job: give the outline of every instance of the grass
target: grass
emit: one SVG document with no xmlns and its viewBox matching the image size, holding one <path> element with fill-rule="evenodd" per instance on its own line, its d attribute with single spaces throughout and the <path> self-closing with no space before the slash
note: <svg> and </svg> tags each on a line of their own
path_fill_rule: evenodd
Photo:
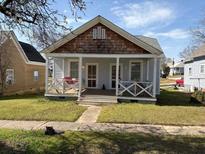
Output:
<svg viewBox="0 0 205 154">
<path fill-rule="evenodd" d="M 12 154 L 16 153 L 27 154 L 42 154 L 46 153 L 51 154 L 75 154 L 73 153 L 82 154 L 98 154 L 111 153 L 115 154 L 148 153 L 179 153 L 183 154 L 192 153 L 204 153 L 205 149 L 205 136 L 158 136 L 146 134 L 129 133 L 97 132 L 65 132 L 65 134 L 57 136 L 45 136 L 42 131 L 32 131 L 12 130 L 0 129 L 0 153 Z"/>
<path fill-rule="evenodd" d="M 205 107 L 200 105 L 201 104 L 194 104 L 189 102 L 190 100 L 190 95 L 188 94 L 183 93 L 174 91 L 162 91 L 157 104 L 152 104 L 130 103 L 125 103 L 103 107 L 100 115 L 97 122 L 119 123 L 131 123 L 150 124 L 154 124 L 175 125 L 205 125 Z"/>
<path fill-rule="evenodd" d="M 177 81 L 175 79 L 161 78 L 160 80 L 160 84 L 166 84 L 175 83 Z"/>
<path fill-rule="evenodd" d="M 86 109 L 86 107 L 79 106 L 73 102 L 71 101 L 51 101 L 41 96 L 27 95 L 29 96 L 17 96 L 5 97 L 0 99 L 0 119 L 3 120 L 39 120 L 60 121 L 73 121 L 77 120 Z"/>
</svg>

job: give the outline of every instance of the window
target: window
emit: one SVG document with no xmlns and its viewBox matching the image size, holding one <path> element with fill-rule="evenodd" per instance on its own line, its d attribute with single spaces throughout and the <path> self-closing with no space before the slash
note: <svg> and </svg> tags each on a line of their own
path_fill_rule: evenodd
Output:
<svg viewBox="0 0 205 154">
<path fill-rule="evenodd" d="M 201 74 L 205 74 L 205 64 L 201 64 L 200 67 L 200 72 Z"/>
<path fill-rule="evenodd" d="M 140 81 L 141 79 L 141 62 L 131 62 L 131 67 L 130 65 L 131 69 L 131 80 L 134 81 Z"/>
<path fill-rule="evenodd" d="M 193 68 L 189 67 L 189 75 L 192 75 L 192 69 Z"/>
<path fill-rule="evenodd" d="M 99 27 L 93 29 L 93 39 L 105 39 L 106 35 L 105 34 L 105 29 L 101 28 L 101 26 L 97 26 Z"/>
<path fill-rule="evenodd" d="M 7 69 L 6 72 L 6 84 L 9 85 L 13 85 L 14 83 L 14 69 Z"/>
<path fill-rule="evenodd" d="M 38 71 L 34 71 L 34 75 L 33 73 L 34 77 L 34 81 L 38 81 L 39 79 L 39 72 Z"/>
<path fill-rule="evenodd" d="M 78 78 L 78 62 L 70 62 L 70 76 L 73 78 Z"/>
</svg>

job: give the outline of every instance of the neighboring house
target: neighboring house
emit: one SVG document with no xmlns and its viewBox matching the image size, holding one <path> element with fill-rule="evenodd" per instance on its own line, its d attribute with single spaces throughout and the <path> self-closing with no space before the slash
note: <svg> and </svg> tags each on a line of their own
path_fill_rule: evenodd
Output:
<svg viewBox="0 0 205 154">
<path fill-rule="evenodd" d="M 203 45 L 193 53 L 193 54 L 190 58 L 185 61 L 185 66 L 184 79 L 185 89 L 193 92 L 195 88 L 201 89 L 205 89 L 205 45 Z"/>
<path fill-rule="evenodd" d="M 184 62 L 182 61 L 178 62 L 177 62 L 173 65 L 174 64 L 170 65 L 169 64 L 170 70 L 169 76 L 170 74 L 170 76 L 179 75 L 184 75 Z"/>
<path fill-rule="evenodd" d="M 45 60 L 40 54 L 32 45 L 22 42 L 18 41 L 13 31 L 9 31 L 11 32 L 2 32 L 2 34 L 5 38 L 4 42 L 1 46 L 2 50 L 0 50 L 1 52 L 5 52 L 10 56 L 5 60 L 9 61 L 8 69 L 6 71 L 6 80 L 5 78 L 6 86 L 4 93 L 5 95 L 18 94 L 29 92 L 34 92 L 38 91 L 38 92 L 43 90 L 45 86 Z"/>
<path fill-rule="evenodd" d="M 127 32 L 101 16 L 98 16 L 78 28 L 43 51 L 47 58 L 47 69 L 50 60 L 54 59 L 53 73 L 53 77 L 48 77 L 48 68 L 46 74 L 46 91 L 45 96 L 51 96 L 76 97 L 80 100 L 84 100 L 84 98 L 95 95 L 99 96 L 100 95 L 112 96 L 115 100 L 120 99 L 156 101 L 156 95 L 160 94 L 160 59 L 163 52 L 157 40 L 156 39 L 142 36 L 135 36 Z"/>
</svg>

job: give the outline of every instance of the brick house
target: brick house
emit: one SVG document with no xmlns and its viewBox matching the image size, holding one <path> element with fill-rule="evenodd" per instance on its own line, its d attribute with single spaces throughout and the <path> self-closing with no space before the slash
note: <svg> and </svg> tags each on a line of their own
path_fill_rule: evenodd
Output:
<svg viewBox="0 0 205 154">
<path fill-rule="evenodd" d="M 6 83 L 6 87 L 4 90 L 4 95 L 8 95 L 19 94 L 35 92 L 43 91 L 45 86 L 45 60 L 40 54 L 32 45 L 22 42 L 18 41 L 13 31 L 7 32 L 9 31 L 4 31 L 6 32 L 1 32 L 2 36 L 2 38 L 5 38 L 2 43 L 0 52 L 5 52 L 9 55 L 5 59 L 6 61 L 10 61 L 8 67 L 6 71 L 6 77 L 5 81 Z"/>
<path fill-rule="evenodd" d="M 143 36 L 136 36 L 132 35 L 101 16 L 98 16 L 78 28 L 43 51 L 45 53 L 47 61 L 46 82 L 46 91 L 45 96 L 62 97 L 75 97 L 80 101 L 91 101 L 91 99 L 102 101 L 116 101 L 120 99 L 139 100 L 156 101 L 156 95 L 160 93 L 159 85 L 160 79 L 160 59 L 163 52 L 157 40 L 156 39 Z M 53 60 L 53 69 L 52 76 L 48 78 L 48 64 Z"/>
</svg>

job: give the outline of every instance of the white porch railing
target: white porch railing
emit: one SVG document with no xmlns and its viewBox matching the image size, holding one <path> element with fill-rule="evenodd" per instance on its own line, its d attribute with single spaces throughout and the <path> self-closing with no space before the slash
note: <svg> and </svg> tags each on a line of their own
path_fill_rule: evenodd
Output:
<svg viewBox="0 0 205 154">
<path fill-rule="evenodd" d="M 128 81 L 119 81 L 118 94 L 118 96 L 130 96 L 131 94 L 131 97 L 154 97 L 153 92 L 153 83 L 151 82 L 144 82 Z"/>
<path fill-rule="evenodd" d="M 48 93 L 53 94 L 64 94 L 77 95 L 78 93 L 79 87 L 79 83 L 78 81 L 70 82 L 65 79 L 61 79 L 63 78 L 59 79 L 49 79 L 48 82 Z"/>
</svg>

